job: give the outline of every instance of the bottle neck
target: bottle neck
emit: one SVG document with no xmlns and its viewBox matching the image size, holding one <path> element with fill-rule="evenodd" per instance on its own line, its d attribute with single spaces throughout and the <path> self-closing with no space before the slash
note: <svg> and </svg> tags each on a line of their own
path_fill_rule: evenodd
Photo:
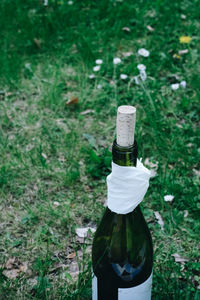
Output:
<svg viewBox="0 0 200 300">
<path fill-rule="evenodd" d="M 126 147 L 119 146 L 116 142 L 116 139 L 113 143 L 112 150 L 112 154 L 113 162 L 118 165 L 121 166 L 136 166 L 137 160 L 138 149 L 137 148 L 137 143 L 135 140 L 133 145 Z"/>
</svg>

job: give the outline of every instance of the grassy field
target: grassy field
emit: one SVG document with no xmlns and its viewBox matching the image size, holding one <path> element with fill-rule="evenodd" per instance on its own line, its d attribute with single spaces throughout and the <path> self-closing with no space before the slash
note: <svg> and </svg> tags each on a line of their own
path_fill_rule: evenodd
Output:
<svg viewBox="0 0 200 300">
<path fill-rule="evenodd" d="M 165 0 L 139 1 L 121 0 L 81 1 L 49 0 L 45 7 L 43 0 L 0 0 L 0 71 L 0 260 L 0 299 L 68 299 L 91 300 L 91 254 L 92 232 L 85 238 L 77 236 L 76 228 L 95 227 L 102 217 L 106 195 L 106 177 L 110 171 L 111 156 L 110 149 L 115 133 L 115 122 L 117 106 L 124 104 L 136 105 L 137 109 L 136 139 L 139 145 L 139 155 L 149 168 L 157 169 L 157 176 L 151 179 L 149 190 L 142 204 L 142 208 L 152 234 L 154 245 L 154 271 L 152 300 L 196 300 L 200 298 L 199 232 L 200 228 L 199 213 L 199 174 L 200 134 L 198 129 L 200 112 L 199 97 L 199 49 L 200 41 L 199 0 L 169 1 Z M 147 78 L 143 81 L 138 69 L 138 64 L 145 65 Z M 146 48 L 150 53 L 145 57 L 138 54 L 138 49 Z M 98 71 L 94 71 L 96 58 L 103 61 Z M 174 199 L 170 203 L 164 200 L 165 195 L 173 195 Z M 120 64 L 113 64 L 113 58 L 121 58 Z"/>
</svg>

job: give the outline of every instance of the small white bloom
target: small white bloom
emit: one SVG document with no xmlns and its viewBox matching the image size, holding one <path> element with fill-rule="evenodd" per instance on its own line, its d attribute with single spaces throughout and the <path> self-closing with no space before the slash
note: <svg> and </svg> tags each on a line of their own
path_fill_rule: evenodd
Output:
<svg viewBox="0 0 200 300">
<path fill-rule="evenodd" d="M 93 71 L 96 72 L 98 72 L 100 69 L 100 65 L 96 65 L 98 66 L 93 67 Z"/>
<path fill-rule="evenodd" d="M 68 5 L 73 5 L 73 1 L 68 1 Z"/>
<path fill-rule="evenodd" d="M 121 59 L 119 58 L 114 58 L 113 61 L 114 64 L 118 64 L 121 63 Z"/>
<path fill-rule="evenodd" d="M 98 59 L 95 61 L 97 65 L 101 65 L 103 62 L 103 60 L 102 59 Z"/>
<path fill-rule="evenodd" d="M 128 77 L 128 75 L 124 74 L 120 74 L 120 78 L 123 80 L 126 80 Z"/>
<path fill-rule="evenodd" d="M 172 202 L 172 201 L 174 198 L 174 196 L 172 195 L 165 195 L 164 197 L 164 201 L 168 202 Z"/>
<path fill-rule="evenodd" d="M 44 0 L 44 6 L 48 6 L 48 0 Z"/>
<path fill-rule="evenodd" d="M 181 80 L 180 85 L 182 88 L 186 88 L 186 81 L 182 81 Z"/>
<path fill-rule="evenodd" d="M 88 79 L 94 79 L 95 77 L 95 75 L 94 74 L 90 74 L 88 77 L 90 78 Z"/>
<path fill-rule="evenodd" d="M 142 48 L 138 50 L 138 54 L 144 57 L 148 57 L 150 54 L 150 52 L 144 48 Z"/>
<path fill-rule="evenodd" d="M 147 79 L 147 75 L 145 71 L 145 70 L 141 71 L 140 72 L 140 77 L 142 81 L 145 81 Z"/>
<path fill-rule="evenodd" d="M 171 89 L 173 90 L 177 90 L 179 87 L 179 83 L 174 83 L 176 84 L 171 84 Z"/>
<path fill-rule="evenodd" d="M 146 70 L 146 66 L 143 64 L 138 64 L 137 67 L 139 71 L 145 71 Z"/>
<path fill-rule="evenodd" d="M 101 83 L 100 85 L 99 83 L 97 86 L 97 89 L 101 89 L 102 87 Z"/>
</svg>

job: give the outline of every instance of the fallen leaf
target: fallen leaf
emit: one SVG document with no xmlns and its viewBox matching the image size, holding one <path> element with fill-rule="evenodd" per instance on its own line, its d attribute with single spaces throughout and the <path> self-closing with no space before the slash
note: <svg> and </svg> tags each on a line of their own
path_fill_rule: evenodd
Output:
<svg viewBox="0 0 200 300">
<path fill-rule="evenodd" d="M 84 228 L 76 228 L 76 234 L 81 238 L 87 237 L 89 229 L 93 234 L 96 230 L 97 229 L 90 227 L 86 227 Z"/>
<path fill-rule="evenodd" d="M 94 110 L 90 109 L 88 109 L 84 111 L 79 114 L 84 115 L 91 113 L 94 113 Z"/>
<path fill-rule="evenodd" d="M 199 177 L 200 175 L 200 171 L 194 168 L 193 169 L 194 176 L 195 175 Z"/>
<path fill-rule="evenodd" d="M 44 159 L 47 159 L 47 155 L 44 153 L 41 154 Z"/>
<path fill-rule="evenodd" d="M 40 49 L 43 48 L 41 47 L 42 41 L 41 39 L 40 39 L 34 38 L 33 40 L 36 46 Z"/>
<path fill-rule="evenodd" d="M 16 260 L 15 256 L 14 258 L 9 258 L 5 265 L 5 268 L 8 269 L 12 269 Z"/>
<path fill-rule="evenodd" d="M 158 168 L 158 162 L 153 162 L 149 159 L 151 158 L 146 158 L 144 162 L 144 164 L 150 168 L 150 173 L 151 171 L 150 178 L 153 178 L 157 176 L 157 172 L 156 172 Z"/>
<path fill-rule="evenodd" d="M 78 97 L 74 97 L 76 96 L 73 97 L 66 102 L 66 105 L 73 105 L 78 103 L 79 101 Z"/>
<path fill-rule="evenodd" d="M 161 230 L 164 230 L 164 222 L 159 212 L 155 211 L 154 214 L 157 220 L 159 225 L 161 226 Z"/>
<path fill-rule="evenodd" d="M 131 31 L 129 27 L 123 27 L 122 30 L 128 32 L 130 32 Z"/>
<path fill-rule="evenodd" d="M 122 56 L 127 57 L 131 56 L 132 54 L 133 56 L 133 52 L 126 52 L 122 53 Z"/>
<path fill-rule="evenodd" d="M 148 24 L 146 28 L 150 31 L 152 32 L 156 29 L 153 28 L 149 25 Z"/>
<path fill-rule="evenodd" d="M 73 259 L 76 255 L 75 252 L 73 252 L 67 255 L 68 260 L 69 259 Z"/>
<path fill-rule="evenodd" d="M 157 170 L 158 168 L 158 162 L 152 162 L 150 158 L 146 158 L 144 162 L 144 164 L 148 166 L 152 169 L 153 169 Z"/>
<path fill-rule="evenodd" d="M 19 271 L 26 273 L 28 269 L 28 261 L 24 262 L 19 266 Z"/>
<path fill-rule="evenodd" d="M 95 137 L 89 134 L 85 133 L 84 132 L 83 137 L 88 140 L 89 144 L 94 148 L 97 149 L 98 147 L 96 141 L 96 139 L 94 138 Z"/>
<path fill-rule="evenodd" d="M 10 279 L 14 279 L 19 275 L 20 271 L 19 269 L 12 269 L 10 270 L 4 270 L 2 273 L 3 275 Z"/>
<path fill-rule="evenodd" d="M 189 261 L 189 259 L 182 257 L 177 253 L 173 253 L 175 254 L 170 255 L 174 257 L 176 263 L 177 262 L 184 263 L 188 261 Z"/>
<path fill-rule="evenodd" d="M 72 261 L 74 262 L 71 262 L 69 269 L 69 273 L 71 276 L 73 280 L 77 280 L 78 279 L 79 271 L 78 263 L 76 261 Z"/>
</svg>

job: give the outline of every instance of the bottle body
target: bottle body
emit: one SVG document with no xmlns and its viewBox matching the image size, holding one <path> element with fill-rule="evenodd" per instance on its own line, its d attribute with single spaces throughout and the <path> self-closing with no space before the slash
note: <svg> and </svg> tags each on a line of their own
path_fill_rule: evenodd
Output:
<svg viewBox="0 0 200 300">
<path fill-rule="evenodd" d="M 151 236 L 149 230 L 139 206 L 139 204 L 132 212 L 125 214 L 118 214 L 106 208 L 104 215 L 96 232 L 93 243 L 92 258 L 94 276 L 93 285 L 93 300 L 105 300 L 110 299 L 117 300 L 121 298 L 123 300 L 136 299 L 145 300 L 150 299 L 151 289 L 151 279 L 153 259 L 153 250 Z M 135 142 L 134 146 L 127 148 L 121 148 L 114 141 L 113 148 L 113 161 L 119 165 L 124 166 L 132 166 L 136 165 L 137 153 L 137 145 Z M 145 297 L 138 296 L 133 296 L 136 290 L 144 284 L 148 285 L 148 287 L 143 288 L 142 294 L 145 288 L 147 292 Z M 129 293 L 129 296 L 122 296 L 124 295 Z M 145 283 L 150 282 L 149 284 Z"/>
</svg>

